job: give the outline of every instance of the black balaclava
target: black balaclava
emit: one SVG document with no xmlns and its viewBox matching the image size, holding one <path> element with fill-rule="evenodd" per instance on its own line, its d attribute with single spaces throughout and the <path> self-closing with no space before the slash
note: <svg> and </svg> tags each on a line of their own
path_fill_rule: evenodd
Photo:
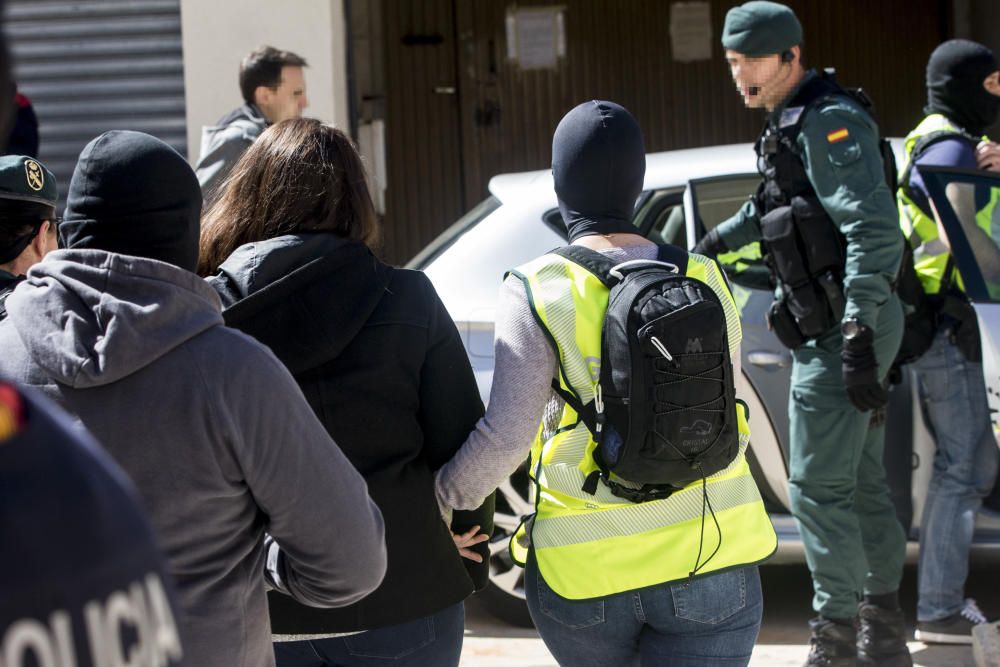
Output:
<svg viewBox="0 0 1000 667">
<path fill-rule="evenodd" d="M 570 242 L 587 235 L 638 232 L 631 221 L 636 200 L 642 189 L 645 170 L 645 153 L 642 133 L 634 117 L 623 107 L 613 102 L 594 100 L 579 105 L 564 116 L 554 133 L 552 171 L 561 214 L 567 226 Z"/>
<path fill-rule="evenodd" d="M 986 128 L 995 122 L 1000 112 L 1000 97 L 991 94 L 984 89 L 983 82 L 986 77 L 1000 68 L 991 50 L 977 42 L 961 39 L 953 39 L 943 43 L 934 50 L 928 62 L 926 74 L 928 97 L 927 113 L 940 113 L 969 133 L 977 136 L 982 135 Z"/>
<path fill-rule="evenodd" d="M 202 196 L 197 179 L 190 166 L 173 148 L 148 134 L 132 131 L 109 131 L 91 141 L 81 153 L 70 182 L 64 219 L 60 229 L 64 247 L 76 249 L 89 248 L 164 261 L 194 273 L 197 266 Z"/>
</svg>

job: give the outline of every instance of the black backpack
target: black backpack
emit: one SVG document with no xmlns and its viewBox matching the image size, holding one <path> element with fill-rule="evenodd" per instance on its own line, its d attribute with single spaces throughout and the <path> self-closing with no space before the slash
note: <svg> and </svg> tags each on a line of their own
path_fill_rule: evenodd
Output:
<svg viewBox="0 0 1000 667">
<path fill-rule="evenodd" d="M 598 252 L 578 246 L 566 246 L 553 252 L 587 269 L 611 289 L 603 327 L 599 383 L 595 400 L 586 406 L 553 381 L 557 393 L 578 413 L 598 443 L 593 455 L 599 469 L 588 477 L 582 489 L 593 496 L 600 480 L 616 495 L 636 503 L 663 498 L 689 484 L 726 468 L 739 454 L 739 438 L 735 390 L 725 307 L 715 291 L 702 281 L 686 276 L 688 253 L 676 246 L 661 246 L 656 261 L 636 260 L 617 264 Z M 625 485 L 610 478 L 611 473 L 631 484 Z"/>
</svg>

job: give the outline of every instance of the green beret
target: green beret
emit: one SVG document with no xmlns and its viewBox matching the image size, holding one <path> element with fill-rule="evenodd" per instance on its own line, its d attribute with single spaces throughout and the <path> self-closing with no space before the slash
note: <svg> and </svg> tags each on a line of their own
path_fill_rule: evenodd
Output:
<svg viewBox="0 0 1000 667">
<path fill-rule="evenodd" d="M 779 54 L 802 42 L 802 26 L 792 10 L 784 5 L 766 0 L 753 0 L 729 10 L 726 16 L 721 40 L 723 47 L 749 57 L 759 57 Z"/>
<path fill-rule="evenodd" d="M 43 165 L 31 157 L 15 155 L 0 156 L 0 199 L 14 200 L 37 203 L 55 207 L 58 199 L 57 184 L 54 175 Z"/>
</svg>

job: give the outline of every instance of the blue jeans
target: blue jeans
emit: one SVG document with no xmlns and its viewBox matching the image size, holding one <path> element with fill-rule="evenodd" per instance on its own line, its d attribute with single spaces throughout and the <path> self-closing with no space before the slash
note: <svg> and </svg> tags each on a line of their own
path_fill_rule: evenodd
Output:
<svg viewBox="0 0 1000 667">
<path fill-rule="evenodd" d="M 525 588 L 529 612 L 545 644 L 559 664 L 574 667 L 644 665 L 668 665 L 672 667 L 743 666 L 748 664 L 759 630 L 763 607 L 759 575 L 756 565 L 682 582 L 659 585 L 598 599 L 570 600 L 561 597 L 550 589 L 539 572 L 534 558 L 529 558 L 525 574 Z"/>
<path fill-rule="evenodd" d="M 274 644 L 277 667 L 326 667 L 384 665 L 396 667 L 456 667 L 459 663 L 464 635 L 464 604 L 460 603 L 427 617 L 398 625 L 380 628 L 349 636 L 304 641 L 278 642 Z"/>
<path fill-rule="evenodd" d="M 964 585 L 967 577 L 969 549 L 973 537 L 975 517 L 982 501 L 991 491 L 1000 456 L 991 428 L 982 364 L 968 362 L 954 344 L 950 343 L 946 330 L 938 333 L 930 350 L 913 365 L 925 418 L 935 438 L 936 448 L 932 475 L 922 518 L 918 580 L 918 621 L 937 620 L 958 612 L 964 604 Z"/>
</svg>

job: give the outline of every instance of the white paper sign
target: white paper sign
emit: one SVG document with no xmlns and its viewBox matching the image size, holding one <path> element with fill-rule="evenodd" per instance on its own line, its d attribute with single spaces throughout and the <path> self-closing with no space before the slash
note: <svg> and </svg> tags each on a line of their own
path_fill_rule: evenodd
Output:
<svg viewBox="0 0 1000 667">
<path fill-rule="evenodd" d="M 557 66 L 559 58 L 565 55 L 565 40 L 563 10 L 561 6 L 519 8 L 509 11 L 506 25 L 508 58 L 514 61 L 523 69 L 553 69 Z"/>
<path fill-rule="evenodd" d="M 711 59 L 712 53 L 712 34 L 710 6 L 709 2 L 697 1 L 699 2 L 676 2 L 671 5 L 670 12 L 670 35 L 673 59 L 678 62 L 691 62 Z"/>
</svg>

